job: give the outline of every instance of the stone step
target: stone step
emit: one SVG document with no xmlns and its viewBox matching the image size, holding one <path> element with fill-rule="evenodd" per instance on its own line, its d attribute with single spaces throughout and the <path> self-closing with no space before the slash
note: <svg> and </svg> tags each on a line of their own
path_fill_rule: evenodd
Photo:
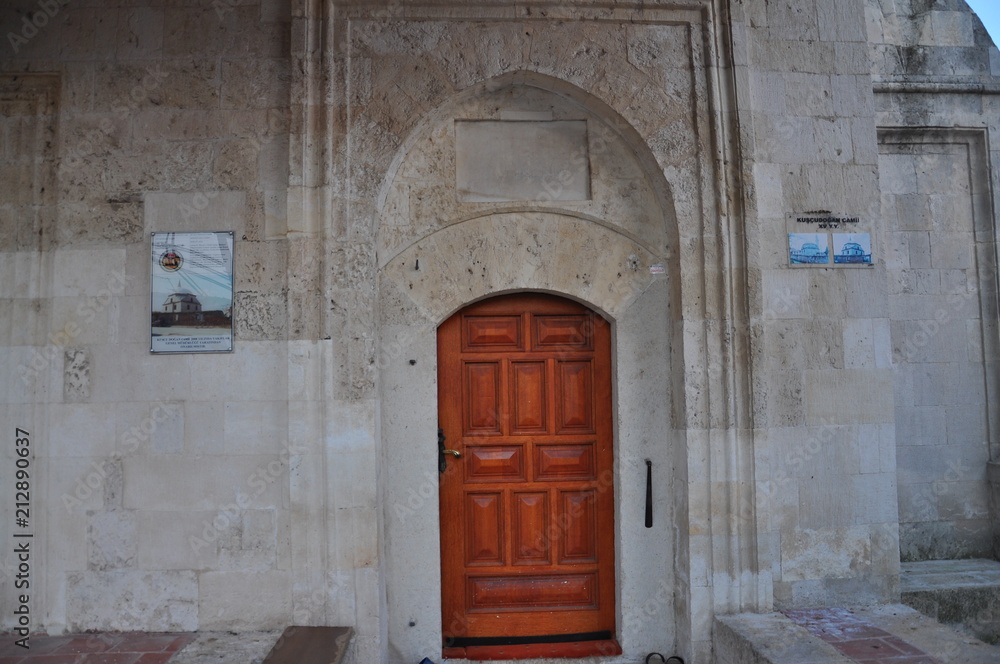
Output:
<svg viewBox="0 0 1000 664">
<path fill-rule="evenodd" d="M 715 657 L 714 664 L 853 664 L 853 660 L 840 653 L 832 646 L 815 637 L 781 613 L 763 614 L 741 614 L 716 617 L 713 636 Z"/>
<path fill-rule="evenodd" d="M 901 570 L 901 602 L 938 621 L 968 632 L 979 639 L 992 644 L 1000 643 L 1000 562 L 984 559 L 944 560 L 903 563 Z"/>
<path fill-rule="evenodd" d="M 262 664 L 340 664 L 344 659 L 354 629 L 348 627 L 329 627 L 289 626 L 284 631 L 264 660 Z"/>
<path fill-rule="evenodd" d="M 996 664 L 1000 659 L 1000 649 L 949 628 L 904 605 L 888 605 L 854 610 L 831 608 L 789 611 L 785 613 L 745 614 L 716 617 L 714 638 L 715 664 L 842 664 L 891 662 L 895 664 Z"/>
</svg>

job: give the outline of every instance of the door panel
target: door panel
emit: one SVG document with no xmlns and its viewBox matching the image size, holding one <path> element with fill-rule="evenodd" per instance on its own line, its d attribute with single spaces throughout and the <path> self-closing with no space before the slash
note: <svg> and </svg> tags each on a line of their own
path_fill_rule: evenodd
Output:
<svg viewBox="0 0 1000 664">
<path fill-rule="evenodd" d="M 596 562 L 597 550 L 595 511 L 596 496 L 594 490 L 561 492 L 561 510 L 559 523 L 564 525 L 562 529 L 562 557 L 560 561 L 565 564 L 573 562 Z"/>
<path fill-rule="evenodd" d="M 514 519 L 512 531 L 513 545 L 513 564 L 547 564 L 551 562 L 548 543 L 545 537 L 545 531 L 550 521 L 548 493 L 514 492 Z"/>
<path fill-rule="evenodd" d="M 536 477 L 540 480 L 550 479 L 555 480 L 584 479 L 591 478 L 596 476 L 594 456 L 594 442 L 576 445 L 535 445 L 538 460 L 536 464 Z"/>
<path fill-rule="evenodd" d="M 500 381 L 501 368 L 498 362 L 464 362 L 465 376 L 464 385 L 466 394 L 464 398 L 467 414 L 465 431 L 466 435 L 499 433 Z"/>
<path fill-rule="evenodd" d="M 523 446 L 516 445 L 506 446 L 482 446 L 470 448 L 466 460 L 467 483 L 481 481 L 524 480 Z"/>
<path fill-rule="evenodd" d="M 468 548 L 467 565 L 471 566 L 482 565 L 503 565 L 504 561 L 502 544 L 503 536 L 502 493 L 469 493 L 466 497 L 467 535 L 466 539 Z"/>
<path fill-rule="evenodd" d="M 512 434 L 545 433 L 547 422 L 546 414 L 547 404 L 546 366 L 544 362 L 533 361 L 531 362 L 511 362 L 512 377 L 510 401 L 512 405 Z"/>
<path fill-rule="evenodd" d="M 460 451 L 460 458 L 448 457 L 448 469 L 441 476 L 442 601 L 445 644 L 474 647 L 498 643 L 527 643 L 576 638 L 612 639 L 614 635 L 614 507 L 611 405 L 610 327 L 599 315 L 574 302 L 544 294 L 517 294 L 490 299 L 465 308 L 440 326 L 438 334 L 439 420 L 449 448 Z"/>
<path fill-rule="evenodd" d="M 557 401 L 559 406 L 558 417 L 558 433 L 593 433 L 593 383 L 591 362 L 587 361 L 557 361 L 558 390 Z"/>
</svg>

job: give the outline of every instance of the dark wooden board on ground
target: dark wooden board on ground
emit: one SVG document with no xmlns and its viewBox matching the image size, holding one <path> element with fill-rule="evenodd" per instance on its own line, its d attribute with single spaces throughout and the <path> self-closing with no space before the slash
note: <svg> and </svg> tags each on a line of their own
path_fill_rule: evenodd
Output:
<svg viewBox="0 0 1000 664">
<path fill-rule="evenodd" d="M 349 627 L 319 627 L 289 626 L 283 633 L 264 660 L 263 664 L 339 664 L 343 659 L 354 630 Z"/>
</svg>

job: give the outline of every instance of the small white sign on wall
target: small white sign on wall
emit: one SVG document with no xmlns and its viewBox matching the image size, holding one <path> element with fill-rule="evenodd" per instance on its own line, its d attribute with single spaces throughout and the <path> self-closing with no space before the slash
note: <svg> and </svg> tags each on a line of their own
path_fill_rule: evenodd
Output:
<svg viewBox="0 0 1000 664">
<path fill-rule="evenodd" d="M 151 244 L 151 310 L 150 315 L 151 353 L 231 352 L 233 348 L 233 232 L 188 232 L 184 233 L 153 233 Z"/>
<path fill-rule="evenodd" d="M 826 212 L 790 216 L 787 220 L 789 264 L 794 267 L 829 267 L 844 268 L 873 266 L 872 238 L 867 225 L 858 217 L 838 217 Z"/>
</svg>

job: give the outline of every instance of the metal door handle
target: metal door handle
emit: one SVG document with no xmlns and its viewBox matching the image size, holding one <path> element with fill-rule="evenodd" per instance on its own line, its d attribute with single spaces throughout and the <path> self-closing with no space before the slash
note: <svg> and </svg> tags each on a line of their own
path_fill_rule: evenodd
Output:
<svg viewBox="0 0 1000 664">
<path fill-rule="evenodd" d="M 445 449 L 445 442 L 446 438 L 441 428 L 438 428 L 438 435 L 439 461 L 439 472 L 444 473 L 447 469 L 447 459 L 446 455 L 452 455 L 456 458 L 460 458 L 461 454 L 460 451 L 456 450 Z"/>
<path fill-rule="evenodd" d="M 645 527 L 650 529 L 653 525 L 653 509 L 652 486 L 652 463 L 650 459 L 646 459 L 645 461 L 647 468 L 646 480 Z"/>
</svg>

